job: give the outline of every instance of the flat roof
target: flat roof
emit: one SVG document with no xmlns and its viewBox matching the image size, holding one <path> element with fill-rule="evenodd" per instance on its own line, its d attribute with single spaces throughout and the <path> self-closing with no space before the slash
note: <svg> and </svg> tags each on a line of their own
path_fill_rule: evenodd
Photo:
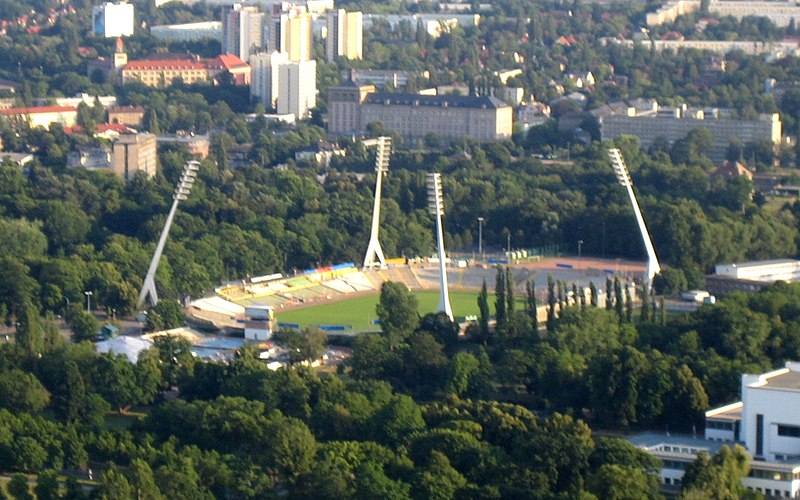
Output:
<svg viewBox="0 0 800 500">
<path fill-rule="evenodd" d="M 743 408 L 742 401 L 734 404 L 707 411 L 705 415 L 706 419 L 732 421 L 741 421 Z"/>
<path fill-rule="evenodd" d="M 763 386 L 762 387 L 785 390 L 800 391 L 800 372 L 790 371 L 788 372 L 767 378 Z"/>
<path fill-rule="evenodd" d="M 784 264 L 794 264 L 800 262 L 800 261 L 793 259 L 771 259 L 773 260 L 754 261 L 738 263 L 734 263 L 722 264 L 720 265 L 727 266 L 732 266 L 738 268 L 745 268 L 766 266 Z"/>
</svg>

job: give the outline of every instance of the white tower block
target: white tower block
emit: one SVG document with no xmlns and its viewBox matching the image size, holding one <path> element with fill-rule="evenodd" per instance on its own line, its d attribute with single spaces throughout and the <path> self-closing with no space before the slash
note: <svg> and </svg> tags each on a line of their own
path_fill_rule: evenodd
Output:
<svg viewBox="0 0 800 500">
<path fill-rule="evenodd" d="M 154 307 L 158 302 L 158 298 L 154 280 L 155 276 L 179 202 L 187 199 L 196 178 L 200 163 L 196 161 L 189 161 L 185 166 L 181 177 L 173 195 L 173 203 L 164 226 L 159 240 L 143 283 L 137 302 L 137 309 L 141 309 L 148 295 L 150 296 L 150 302 Z"/>
<path fill-rule="evenodd" d="M 646 272 L 644 278 L 644 285 L 649 289 L 652 285 L 653 277 L 660 272 L 660 266 L 648 231 L 633 190 L 629 174 L 619 149 L 614 148 L 608 150 L 608 155 L 617 178 L 620 184 L 626 188 L 633 208 L 648 257 L 648 262 Z"/>
<path fill-rule="evenodd" d="M 380 245 L 379 238 L 380 216 L 382 181 L 383 174 L 388 172 L 389 159 L 392 145 L 390 137 L 382 136 L 375 139 L 364 141 L 365 146 L 377 146 L 375 167 L 376 175 L 376 183 L 373 210 L 370 239 L 365 256 L 363 267 L 368 268 L 374 266 L 377 258 L 379 268 L 386 268 L 386 260 Z"/>
<path fill-rule="evenodd" d="M 446 270 L 446 256 L 444 246 L 442 223 L 442 217 L 444 213 L 440 173 L 429 173 L 427 176 L 427 186 L 429 211 L 435 218 L 437 234 L 437 243 L 440 273 L 440 299 L 437 311 L 444 312 L 452 322 L 454 318 L 449 298 L 449 293 Z"/>
</svg>

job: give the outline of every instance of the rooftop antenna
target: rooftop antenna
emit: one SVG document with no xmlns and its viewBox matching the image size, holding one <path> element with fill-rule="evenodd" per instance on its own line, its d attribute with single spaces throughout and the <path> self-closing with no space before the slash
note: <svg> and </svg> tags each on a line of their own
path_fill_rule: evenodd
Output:
<svg viewBox="0 0 800 500">
<path fill-rule="evenodd" d="M 619 148 L 612 148 L 608 150 L 608 155 L 610 160 L 619 184 L 626 188 L 634 211 L 648 257 L 648 262 L 644 279 L 644 284 L 649 290 L 652 285 L 653 277 L 660 272 L 660 266 L 648 231 L 632 187 L 631 179 Z"/>
<path fill-rule="evenodd" d="M 195 181 L 200 164 L 198 161 L 189 161 L 185 165 L 181 176 L 173 195 L 173 203 L 167 218 L 142 286 L 137 302 L 137 309 L 141 309 L 149 295 L 151 305 L 155 306 L 159 302 L 154 280 L 155 276 L 179 202 L 187 199 Z"/>
<path fill-rule="evenodd" d="M 376 181 L 373 210 L 370 238 L 364 260 L 363 268 L 369 268 L 375 266 L 377 261 L 377 265 L 382 269 L 386 267 L 386 260 L 380 245 L 379 238 L 380 216 L 382 181 L 383 175 L 388 172 L 389 158 L 391 153 L 392 143 L 391 138 L 386 136 L 382 136 L 377 138 L 364 141 L 364 145 L 368 147 L 375 146 L 377 150 L 375 163 Z"/>
<path fill-rule="evenodd" d="M 437 312 L 444 312 L 452 322 L 454 318 L 449 298 L 449 294 L 445 262 L 446 258 L 444 243 L 442 224 L 442 217 L 444 213 L 443 200 L 441 182 L 441 177 L 439 173 L 427 173 L 427 186 L 429 213 L 435 217 L 436 228 L 437 232 L 437 244 L 440 274 L 440 300 L 438 305 Z"/>
</svg>

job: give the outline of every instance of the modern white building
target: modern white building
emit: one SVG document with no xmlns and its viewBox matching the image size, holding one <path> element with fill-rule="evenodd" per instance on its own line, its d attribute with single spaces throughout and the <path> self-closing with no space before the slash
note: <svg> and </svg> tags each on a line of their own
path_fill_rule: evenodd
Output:
<svg viewBox="0 0 800 500">
<path fill-rule="evenodd" d="M 223 8 L 222 17 L 222 49 L 223 53 L 236 55 L 245 62 L 249 62 L 251 52 L 262 49 L 265 43 L 265 32 L 266 26 L 264 13 L 259 12 L 256 6 L 244 6 L 240 4 L 234 4 Z"/>
<path fill-rule="evenodd" d="M 715 274 L 737 279 L 766 282 L 785 281 L 792 282 L 800 278 L 800 261 L 792 259 L 778 259 L 762 261 L 724 264 L 715 266 Z"/>
<path fill-rule="evenodd" d="M 250 61 L 251 69 L 251 88 L 250 86 L 251 97 L 258 100 L 268 108 L 276 108 L 276 104 L 279 96 L 279 73 L 278 69 L 281 65 L 289 63 L 288 54 L 280 52 L 259 52 L 251 55 Z"/>
<path fill-rule="evenodd" d="M 97 35 L 103 36 L 107 38 L 113 37 L 130 36 L 134 34 L 134 5 L 126 3 L 112 3 L 108 2 L 92 8 L 92 22 L 93 32 Z"/>
<path fill-rule="evenodd" d="M 311 108 L 316 107 L 316 61 L 294 61 L 279 65 L 277 114 L 293 114 L 299 119 L 305 119 L 309 117 Z"/>
<path fill-rule="evenodd" d="M 630 438 L 631 442 L 651 454 L 662 460 L 661 481 L 667 485 L 680 486 L 684 472 L 701 450 L 713 455 L 722 445 L 733 446 L 737 444 L 743 445 L 752 457 L 749 475 L 741 481 L 744 486 L 763 494 L 768 498 L 800 498 L 800 362 L 787 362 L 784 368 L 761 374 L 743 374 L 741 381 L 742 401 L 706 411 L 705 439 L 688 437 L 647 434 Z"/>
<path fill-rule="evenodd" d="M 329 63 L 340 57 L 353 60 L 359 60 L 363 59 L 363 18 L 361 12 L 347 12 L 343 9 L 338 9 L 327 12 L 326 17 L 327 28 L 326 49 L 326 58 Z"/>
<path fill-rule="evenodd" d="M 158 39 L 172 41 L 196 41 L 206 39 L 222 40 L 222 22 L 218 21 L 210 21 L 208 22 L 203 22 L 154 26 L 150 27 L 150 32 L 152 36 Z"/>
</svg>

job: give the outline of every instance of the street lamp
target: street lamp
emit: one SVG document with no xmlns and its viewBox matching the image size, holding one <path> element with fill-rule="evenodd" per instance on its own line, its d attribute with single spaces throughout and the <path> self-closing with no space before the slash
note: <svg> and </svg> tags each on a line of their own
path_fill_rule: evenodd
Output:
<svg viewBox="0 0 800 500">
<path fill-rule="evenodd" d="M 87 302 L 87 313 L 89 313 L 91 312 L 90 303 L 90 298 L 93 294 L 93 292 L 91 291 L 84 291 L 85 296 L 86 294 Z"/>
<path fill-rule="evenodd" d="M 478 252 L 481 257 L 482 261 L 483 259 L 482 235 L 482 226 L 484 221 L 484 217 L 478 217 L 477 219 L 479 223 L 479 252 Z"/>
<path fill-rule="evenodd" d="M 582 248 L 583 240 L 578 240 L 578 258 L 581 259 Z"/>
<path fill-rule="evenodd" d="M 511 236 L 510 231 L 509 234 L 507 236 L 507 250 L 510 257 L 511 247 Z"/>
</svg>

